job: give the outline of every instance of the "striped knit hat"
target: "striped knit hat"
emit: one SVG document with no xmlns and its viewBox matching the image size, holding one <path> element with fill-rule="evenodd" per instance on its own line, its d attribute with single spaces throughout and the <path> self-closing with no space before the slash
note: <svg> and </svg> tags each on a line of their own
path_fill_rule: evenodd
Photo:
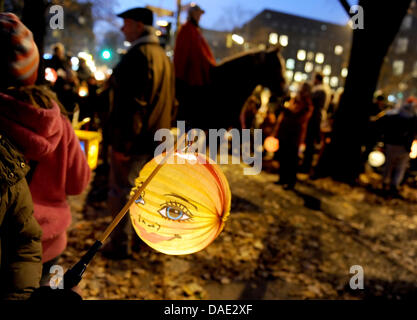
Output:
<svg viewBox="0 0 417 320">
<path fill-rule="evenodd" d="M 2 45 L 2 50 L 0 64 L 1 83 L 8 86 L 11 85 L 27 85 L 34 84 L 37 78 L 37 74 L 39 63 L 39 54 L 38 49 L 34 41 L 32 33 L 19 19 L 17 16 L 11 13 L 0 13 L 0 42 Z M 3 78 L 6 74 L 6 79 Z"/>
</svg>

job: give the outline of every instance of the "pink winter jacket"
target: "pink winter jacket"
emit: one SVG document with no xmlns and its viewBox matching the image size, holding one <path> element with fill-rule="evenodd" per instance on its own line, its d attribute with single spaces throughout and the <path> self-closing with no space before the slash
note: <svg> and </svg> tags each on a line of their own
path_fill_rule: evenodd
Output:
<svg viewBox="0 0 417 320">
<path fill-rule="evenodd" d="M 10 96 L 0 93 L 0 130 L 4 131 L 20 151 L 25 155 L 26 159 L 36 161 L 36 165 L 30 185 L 34 206 L 34 215 L 41 227 L 43 232 L 42 240 L 43 254 L 42 262 L 46 262 L 56 257 L 63 252 L 66 247 L 67 241 L 66 231 L 71 222 L 71 215 L 70 208 L 66 200 L 66 196 L 80 194 L 86 187 L 89 181 L 91 173 L 84 154 L 81 149 L 79 141 L 74 132 L 68 119 L 61 115 L 58 105 L 53 102 L 53 109 L 42 109 L 36 108 L 30 104 L 19 101 Z"/>
</svg>

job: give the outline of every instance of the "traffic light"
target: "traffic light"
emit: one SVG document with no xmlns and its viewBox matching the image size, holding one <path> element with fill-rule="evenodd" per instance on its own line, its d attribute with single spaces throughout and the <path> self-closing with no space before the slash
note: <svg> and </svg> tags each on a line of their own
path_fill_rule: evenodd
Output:
<svg viewBox="0 0 417 320">
<path fill-rule="evenodd" d="M 110 60 L 112 56 L 111 51 L 107 49 L 106 49 L 102 51 L 101 54 L 102 58 L 105 60 Z"/>
</svg>

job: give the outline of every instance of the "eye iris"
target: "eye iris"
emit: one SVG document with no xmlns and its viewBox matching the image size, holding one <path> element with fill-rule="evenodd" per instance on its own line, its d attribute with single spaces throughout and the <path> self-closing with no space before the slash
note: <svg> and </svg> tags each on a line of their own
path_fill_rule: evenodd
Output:
<svg viewBox="0 0 417 320">
<path fill-rule="evenodd" d="M 183 212 L 175 208 L 169 207 L 167 209 L 167 217 L 173 220 L 178 220 L 183 216 Z"/>
</svg>

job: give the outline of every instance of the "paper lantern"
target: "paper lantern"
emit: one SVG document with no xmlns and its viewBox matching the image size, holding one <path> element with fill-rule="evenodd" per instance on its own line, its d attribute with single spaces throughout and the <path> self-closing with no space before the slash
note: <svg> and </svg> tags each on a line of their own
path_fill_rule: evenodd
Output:
<svg viewBox="0 0 417 320">
<path fill-rule="evenodd" d="M 279 147 L 279 140 L 276 138 L 272 136 L 270 136 L 266 138 L 264 142 L 264 147 L 267 152 L 274 152 L 278 151 Z"/>
<path fill-rule="evenodd" d="M 204 155 L 184 154 L 175 153 L 168 162 L 159 171 L 147 186 L 141 195 L 130 208 L 130 215 L 135 231 L 144 242 L 154 249 L 166 254 L 175 255 L 190 254 L 201 250 L 208 246 L 219 235 L 230 212 L 231 202 L 231 194 L 227 180 L 218 166 L 210 159 Z M 135 182 L 136 186 L 130 195 L 146 180 L 158 163 L 158 158 L 154 158 L 144 166 Z M 184 164 L 178 163 L 179 158 L 185 158 L 195 160 L 195 164 L 186 160 Z"/>
<path fill-rule="evenodd" d="M 373 151 L 369 154 L 368 159 L 369 164 L 373 167 L 381 167 L 385 162 L 385 154 L 378 150 L 374 150 L 376 151 Z"/>
<path fill-rule="evenodd" d="M 410 155 L 411 160 L 412 159 L 416 159 L 417 157 L 417 140 L 414 140 L 412 144 Z"/>
<path fill-rule="evenodd" d="M 74 130 L 80 142 L 81 147 L 85 154 L 89 166 L 92 171 L 97 167 L 98 161 L 99 149 L 99 145 L 102 139 L 102 136 L 100 132 L 89 131 L 81 130 Z"/>
</svg>

